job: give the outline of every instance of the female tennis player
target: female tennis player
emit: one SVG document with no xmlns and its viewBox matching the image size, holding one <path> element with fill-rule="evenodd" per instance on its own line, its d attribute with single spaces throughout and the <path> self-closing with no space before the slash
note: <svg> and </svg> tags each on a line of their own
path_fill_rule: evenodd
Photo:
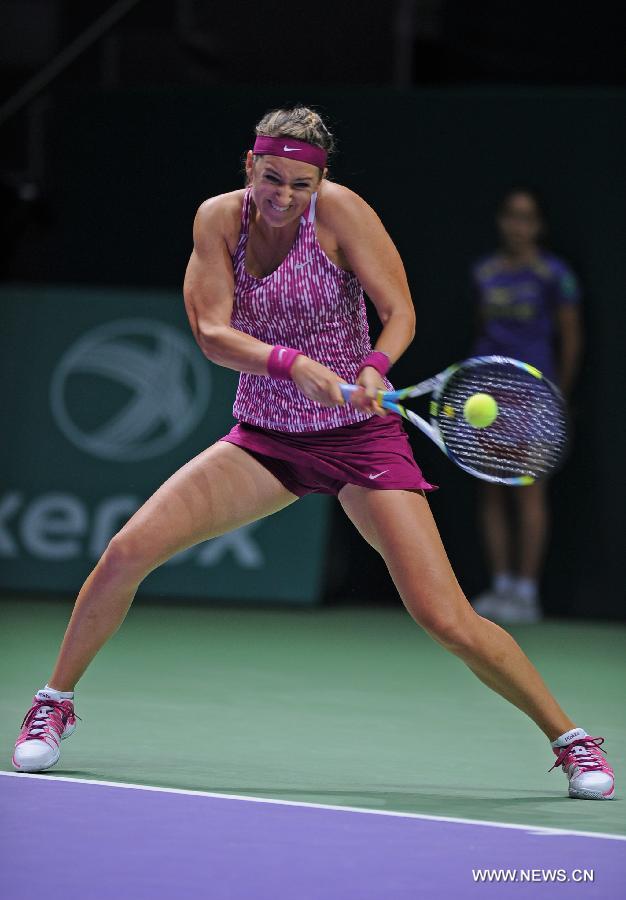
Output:
<svg viewBox="0 0 626 900">
<path fill-rule="evenodd" d="M 559 386 L 565 396 L 569 396 L 579 365 L 582 342 L 581 318 L 579 309 L 580 293 L 576 277 L 565 262 L 542 248 L 540 242 L 546 224 L 538 194 L 526 187 L 516 187 L 505 193 L 496 216 L 501 245 L 498 251 L 478 261 L 472 268 L 472 286 L 478 313 L 479 334 L 472 352 L 481 355 L 497 354 L 515 358 L 532 364 Z M 481 521 L 492 581 L 491 588 L 473 601 L 477 613 L 502 623 L 533 623 L 541 620 L 542 612 L 538 588 L 548 537 L 549 513 L 545 480 L 511 493 L 499 484 L 481 484 Z M 509 509 L 509 499 L 515 509 Z"/>
<path fill-rule="evenodd" d="M 415 313 L 400 256 L 376 214 L 359 195 L 325 178 L 333 138 L 316 112 L 303 108 L 274 110 L 259 122 L 254 146 L 246 160 L 248 187 L 204 201 L 194 223 L 194 247 L 186 274 L 184 296 L 191 327 L 202 351 L 212 362 L 241 372 L 234 409 L 238 424 L 225 437 L 185 465 L 158 489 L 113 539 L 81 589 L 50 682 L 37 693 L 23 724 L 12 761 L 19 771 L 50 769 L 58 760 L 60 740 L 75 731 L 74 687 L 97 652 L 123 621 L 139 584 L 150 571 L 183 549 L 280 510 L 311 491 L 336 495 L 355 527 L 383 557 L 408 612 L 436 641 L 463 660 L 479 679 L 527 714 L 543 730 L 568 778 L 571 796 L 601 800 L 613 797 L 613 774 L 599 748 L 604 739 L 590 736 L 564 713 L 530 662 L 507 631 L 475 613 L 459 587 L 438 534 L 424 493 L 432 489 L 414 460 L 399 416 L 385 414 L 375 400 L 377 390 L 389 385 L 385 374 L 411 343 L 415 330 Z M 383 326 L 375 351 L 371 351 L 362 289 L 370 296 Z M 343 404 L 339 385 L 343 381 L 361 386 L 350 404 Z"/>
</svg>

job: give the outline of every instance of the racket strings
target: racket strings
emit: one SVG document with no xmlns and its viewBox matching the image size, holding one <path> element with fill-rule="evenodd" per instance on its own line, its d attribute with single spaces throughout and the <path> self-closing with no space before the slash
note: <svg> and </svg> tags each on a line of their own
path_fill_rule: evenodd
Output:
<svg viewBox="0 0 626 900">
<path fill-rule="evenodd" d="M 523 369 L 499 364 L 460 369 L 447 382 L 438 398 L 437 423 L 448 451 L 460 462 L 487 476 L 517 478 L 522 477 L 540 478 L 556 468 L 562 458 L 567 444 L 567 424 L 564 406 L 559 395 L 547 381 L 535 377 Z M 484 428 L 473 427 L 464 417 L 464 404 L 475 393 L 485 393 L 491 395 L 498 405 L 498 413 L 493 423 Z"/>
</svg>

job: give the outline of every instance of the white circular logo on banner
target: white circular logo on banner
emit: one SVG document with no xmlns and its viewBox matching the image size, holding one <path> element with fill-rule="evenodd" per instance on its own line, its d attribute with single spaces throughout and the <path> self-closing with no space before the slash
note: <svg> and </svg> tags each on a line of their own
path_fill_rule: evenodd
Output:
<svg viewBox="0 0 626 900">
<path fill-rule="evenodd" d="M 158 320 L 146 319 L 124 319 L 111 322 L 88 331 L 62 356 L 53 375 L 51 387 L 51 406 L 56 422 L 66 437 L 80 449 L 103 459 L 127 462 L 143 460 L 163 454 L 177 445 L 191 433 L 206 412 L 210 390 L 209 368 L 192 340 L 175 328 Z"/>
</svg>

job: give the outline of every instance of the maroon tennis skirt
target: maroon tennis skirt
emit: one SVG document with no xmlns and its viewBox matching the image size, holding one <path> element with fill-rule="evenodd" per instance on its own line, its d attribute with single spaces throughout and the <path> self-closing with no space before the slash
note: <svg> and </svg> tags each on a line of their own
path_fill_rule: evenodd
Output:
<svg viewBox="0 0 626 900">
<path fill-rule="evenodd" d="M 348 483 L 379 490 L 401 489 L 431 491 L 438 487 L 426 481 L 413 457 L 408 437 L 399 416 L 391 414 L 385 417 L 374 416 L 362 422 L 323 431 L 292 433 L 271 430 L 245 423 L 239 423 L 221 439 L 243 448 L 262 463 L 289 491 L 298 496 L 316 492 L 336 495 Z"/>
</svg>

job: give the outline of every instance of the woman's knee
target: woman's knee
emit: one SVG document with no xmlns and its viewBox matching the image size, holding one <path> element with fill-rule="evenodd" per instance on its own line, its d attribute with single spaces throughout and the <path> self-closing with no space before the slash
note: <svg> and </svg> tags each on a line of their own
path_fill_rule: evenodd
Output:
<svg viewBox="0 0 626 900">
<path fill-rule="evenodd" d="M 115 580 L 139 582 L 151 571 L 154 565 L 145 550 L 134 536 L 123 529 L 111 539 L 98 564 L 98 568 L 105 577 Z"/>
<path fill-rule="evenodd" d="M 417 614 L 412 612 L 413 617 L 422 628 L 441 645 L 456 655 L 463 655 L 472 651 L 476 641 L 476 621 L 479 617 L 467 602 L 467 609 L 462 611 L 456 610 L 445 612 L 429 609 Z"/>
</svg>

